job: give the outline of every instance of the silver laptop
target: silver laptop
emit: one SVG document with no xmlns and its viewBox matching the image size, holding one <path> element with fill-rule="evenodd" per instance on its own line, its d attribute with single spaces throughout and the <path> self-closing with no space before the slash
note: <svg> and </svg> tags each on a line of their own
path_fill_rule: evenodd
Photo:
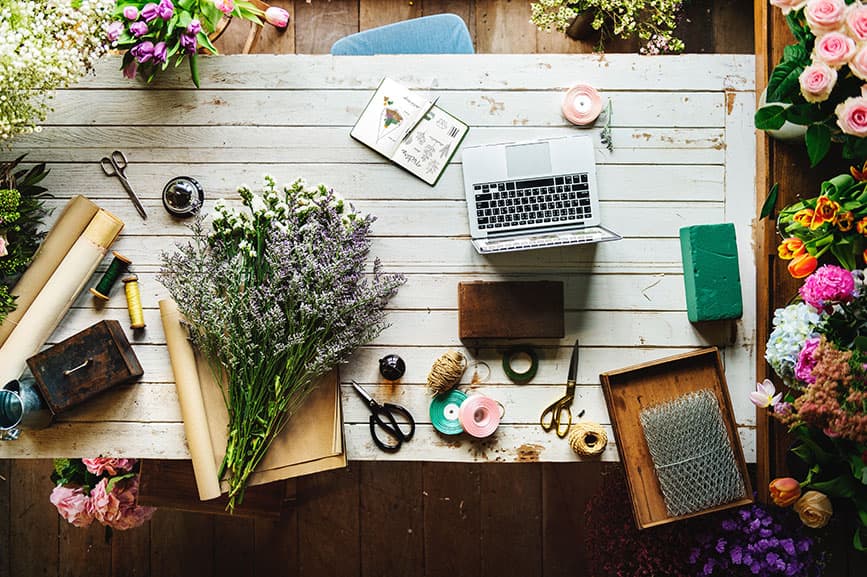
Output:
<svg viewBox="0 0 867 577">
<path fill-rule="evenodd" d="M 620 236 L 601 225 L 600 220 L 593 143 L 590 137 L 577 136 L 529 142 L 477 146 L 463 148 L 463 171 L 472 242 L 478 252 L 483 254 L 619 240 Z"/>
</svg>

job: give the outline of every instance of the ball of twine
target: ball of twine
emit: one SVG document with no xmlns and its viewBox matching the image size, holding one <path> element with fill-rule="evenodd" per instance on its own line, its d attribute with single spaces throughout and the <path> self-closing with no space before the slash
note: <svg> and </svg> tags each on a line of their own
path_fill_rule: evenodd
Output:
<svg viewBox="0 0 867 577">
<path fill-rule="evenodd" d="M 429 373 L 427 380 L 427 385 L 430 391 L 436 395 L 449 391 L 459 383 L 467 366 L 467 362 L 464 356 L 458 351 L 449 350 L 437 359 L 434 363 Z"/>
<path fill-rule="evenodd" d="M 584 456 L 593 456 L 601 454 L 604 450 L 608 441 L 607 434 L 604 428 L 598 423 L 585 421 L 572 424 L 571 431 L 569 437 L 569 442 L 572 449 L 578 454 Z"/>
</svg>

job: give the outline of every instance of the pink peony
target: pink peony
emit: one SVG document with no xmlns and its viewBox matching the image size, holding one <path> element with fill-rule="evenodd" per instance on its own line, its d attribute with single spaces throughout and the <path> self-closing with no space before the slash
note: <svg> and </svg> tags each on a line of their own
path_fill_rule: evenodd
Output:
<svg viewBox="0 0 867 577">
<path fill-rule="evenodd" d="M 847 12 L 845 0 L 808 0 L 804 13 L 812 33 L 817 36 L 823 33 L 839 30 L 844 21 Z"/>
<path fill-rule="evenodd" d="M 849 69 L 855 76 L 863 80 L 867 80 L 867 42 L 862 42 L 858 47 L 857 51 L 849 63 Z"/>
<path fill-rule="evenodd" d="M 820 339 L 814 337 L 806 340 L 804 347 L 800 351 L 794 370 L 795 377 L 801 381 L 812 384 L 816 382 L 816 378 L 811 374 L 816 365 L 816 361 L 813 354 L 820 343 Z"/>
<path fill-rule="evenodd" d="M 845 34 L 838 32 L 830 32 L 817 38 L 815 44 L 813 56 L 813 60 L 819 60 L 831 67 L 837 69 L 846 64 L 851 59 L 855 52 L 856 46 L 854 40 Z"/>
<path fill-rule="evenodd" d="M 125 530 L 139 526 L 151 518 L 156 509 L 149 507 L 141 507 L 136 504 L 138 489 L 138 478 L 134 477 L 116 483 L 111 491 L 107 491 L 108 479 L 104 477 L 91 491 L 91 497 L 93 508 L 93 516 L 101 523 L 118 530 Z"/>
<path fill-rule="evenodd" d="M 771 5 L 775 6 L 781 9 L 781 10 L 784 15 L 788 14 L 791 10 L 798 10 L 805 6 L 808 0 L 770 0 Z"/>
<path fill-rule="evenodd" d="M 70 523 L 77 527 L 88 527 L 92 522 L 94 517 L 91 498 L 86 494 L 81 487 L 70 487 L 59 485 L 52 490 L 50 497 L 50 501 L 57 509 L 59 514 Z"/>
<path fill-rule="evenodd" d="M 810 66 L 806 67 L 799 77 L 802 94 L 807 101 L 813 103 L 825 101 L 828 97 L 836 84 L 837 78 L 837 71 L 822 62 L 816 62 Z"/>
<path fill-rule="evenodd" d="M 867 137 L 867 93 L 867 85 L 862 86 L 862 96 L 858 97 L 851 97 L 840 103 L 835 109 L 838 125 L 844 133 L 860 137 Z"/>
<path fill-rule="evenodd" d="M 132 471 L 136 461 L 135 459 L 124 459 L 99 457 L 90 459 L 82 459 L 82 461 L 88 471 L 95 475 L 102 475 L 106 473 L 112 476 Z"/>
<path fill-rule="evenodd" d="M 867 7 L 859 3 L 855 3 L 850 6 L 846 19 L 847 27 L 851 36 L 859 40 L 867 40 Z"/>
<path fill-rule="evenodd" d="M 818 310 L 830 311 L 834 304 L 852 300 L 855 288 L 854 279 L 851 272 L 835 265 L 824 265 L 808 277 L 799 291 L 800 295 L 805 302 Z"/>
</svg>

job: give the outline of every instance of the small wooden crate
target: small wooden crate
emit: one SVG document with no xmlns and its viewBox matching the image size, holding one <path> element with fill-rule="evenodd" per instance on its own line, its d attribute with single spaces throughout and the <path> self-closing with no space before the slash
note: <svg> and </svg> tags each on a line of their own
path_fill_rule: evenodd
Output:
<svg viewBox="0 0 867 577">
<path fill-rule="evenodd" d="M 29 358 L 27 362 L 42 395 L 54 415 L 78 405 L 95 395 L 111 387 L 133 381 L 143 374 L 142 368 L 129 343 L 119 322 L 114 320 L 104 320 Z"/>
<path fill-rule="evenodd" d="M 642 529 L 751 503 L 752 490 L 735 422 L 722 364 L 718 350 L 714 347 L 670 357 L 601 374 L 600 377 L 618 448 L 626 473 L 627 482 L 632 500 L 634 517 L 638 528 Z M 645 408 L 669 401 L 686 394 L 708 388 L 713 390 L 720 404 L 723 418 L 748 497 L 705 510 L 677 517 L 669 516 L 638 414 Z"/>
<path fill-rule="evenodd" d="M 458 288 L 459 336 L 462 340 L 485 339 L 507 339 L 564 338 L 564 306 L 563 283 L 558 281 L 524 281 L 490 282 L 460 282 Z"/>
</svg>

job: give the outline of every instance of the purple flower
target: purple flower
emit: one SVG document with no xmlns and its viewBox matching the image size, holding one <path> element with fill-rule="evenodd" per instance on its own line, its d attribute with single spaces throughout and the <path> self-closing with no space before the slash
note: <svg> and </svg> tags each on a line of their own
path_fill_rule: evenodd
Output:
<svg viewBox="0 0 867 577">
<path fill-rule="evenodd" d="M 138 63 L 145 63 L 151 60 L 154 55 L 154 46 L 152 42 L 149 41 L 145 41 L 130 48 L 130 53 Z"/>
<path fill-rule="evenodd" d="M 197 19 L 192 19 L 189 24 L 186 30 L 187 34 L 194 36 L 198 34 L 202 29 L 200 21 Z"/>
<path fill-rule="evenodd" d="M 815 383 L 816 378 L 811 374 L 817 363 L 814 359 L 814 353 L 820 342 L 819 338 L 814 337 L 806 340 L 804 346 L 800 352 L 795 366 L 794 373 L 796 378 L 802 381 L 810 384 Z"/>
<path fill-rule="evenodd" d="M 148 27 L 146 23 L 141 21 L 139 21 L 131 24 L 129 28 L 133 36 L 137 38 L 145 35 L 148 31 Z"/>
<path fill-rule="evenodd" d="M 188 53 L 195 53 L 197 46 L 197 41 L 195 36 L 186 33 L 182 33 L 179 37 L 179 41 L 182 48 Z"/>
<path fill-rule="evenodd" d="M 721 526 L 725 531 L 731 531 L 735 530 L 737 525 L 735 521 L 730 519 L 726 519 L 722 521 Z"/>
<path fill-rule="evenodd" d="M 128 65 L 123 68 L 123 73 L 124 77 L 130 79 L 134 79 L 136 75 L 138 63 L 133 59 Z"/>
<path fill-rule="evenodd" d="M 139 14 L 138 8 L 132 5 L 128 5 L 123 8 L 123 16 L 128 20 L 134 21 L 138 18 Z"/>
<path fill-rule="evenodd" d="M 118 21 L 114 21 L 106 26 L 106 33 L 107 39 L 111 42 L 117 41 L 121 34 L 124 28 L 123 24 Z"/>
<path fill-rule="evenodd" d="M 741 547 L 738 546 L 733 548 L 730 554 L 731 559 L 734 564 L 739 565 L 741 564 L 743 556 L 743 551 Z"/>
<path fill-rule="evenodd" d="M 804 301 L 820 311 L 824 309 L 830 311 L 835 303 L 851 301 L 855 290 L 854 279 L 851 272 L 835 265 L 825 265 L 808 277 L 799 292 Z"/>
<path fill-rule="evenodd" d="M 174 12 L 174 6 L 171 0 L 161 0 L 157 8 L 157 12 L 160 18 L 167 22 L 173 16 Z"/>
<path fill-rule="evenodd" d="M 142 18 L 148 23 L 156 19 L 159 15 L 158 9 L 158 5 L 153 3 L 148 3 L 142 8 L 141 13 Z"/>
<path fill-rule="evenodd" d="M 166 62 L 167 52 L 167 48 L 165 42 L 160 42 L 153 46 L 153 55 L 154 61 L 162 63 Z"/>
</svg>

